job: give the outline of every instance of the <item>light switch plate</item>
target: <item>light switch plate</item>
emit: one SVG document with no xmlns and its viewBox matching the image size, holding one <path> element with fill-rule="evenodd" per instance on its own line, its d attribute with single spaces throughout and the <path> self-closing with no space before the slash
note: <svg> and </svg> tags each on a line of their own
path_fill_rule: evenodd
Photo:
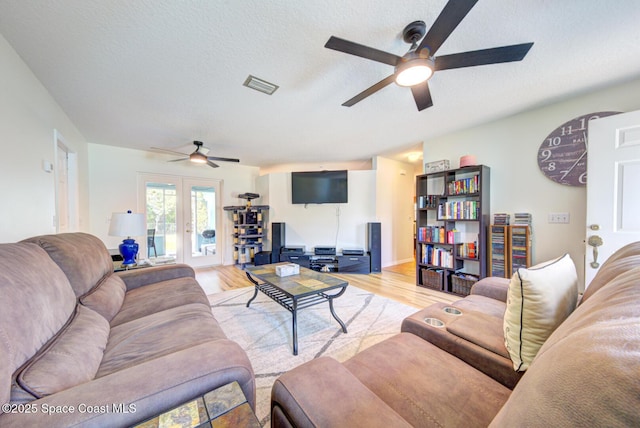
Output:
<svg viewBox="0 0 640 428">
<path fill-rule="evenodd" d="M 549 213 L 548 216 L 548 223 L 565 224 L 569 224 L 570 222 L 570 214 L 568 213 Z"/>
</svg>

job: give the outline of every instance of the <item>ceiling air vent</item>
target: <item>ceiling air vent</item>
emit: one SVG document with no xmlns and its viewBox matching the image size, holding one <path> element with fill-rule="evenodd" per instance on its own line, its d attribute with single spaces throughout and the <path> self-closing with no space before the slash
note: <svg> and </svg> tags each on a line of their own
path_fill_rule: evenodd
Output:
<svg viewBox="0 0 640 428">
<path fill-rule="evenodd" d="M 258 91 L 266 94 L 271 95 L 280 87 L 276 85 L 251 75 L 249 75 L 243 84 L 245 86 Z"/>
</svg>

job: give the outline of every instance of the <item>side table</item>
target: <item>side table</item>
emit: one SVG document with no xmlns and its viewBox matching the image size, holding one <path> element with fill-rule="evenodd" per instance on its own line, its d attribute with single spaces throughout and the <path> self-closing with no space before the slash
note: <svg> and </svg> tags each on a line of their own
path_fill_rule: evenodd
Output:
<svg viewBox="0 0 640 428">
<path fill-rule="evenodd" d="M 159 428 L 163 427 L 182 428 L 202 428 L 206 427 L 219 428 L 245 427 L 252 428 L 260 428 L 259 422 L 237 382 L 232 382 L 181 405 L 135 426 L 134 428 Z"/>
</svg>

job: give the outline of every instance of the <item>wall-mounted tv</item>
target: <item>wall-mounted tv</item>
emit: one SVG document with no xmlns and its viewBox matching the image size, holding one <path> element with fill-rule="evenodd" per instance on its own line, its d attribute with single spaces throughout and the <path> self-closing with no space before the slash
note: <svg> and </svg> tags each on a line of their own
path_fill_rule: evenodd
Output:
<svg viewBox="0 0 640 428">
<path fill-rule="evenodd" d="M 348 203 L 348 183 L 347 170 L 337 170 L 333 171 L 291 172 L 292 196 L 292 204 L 299 204 Z"/>
</svg>

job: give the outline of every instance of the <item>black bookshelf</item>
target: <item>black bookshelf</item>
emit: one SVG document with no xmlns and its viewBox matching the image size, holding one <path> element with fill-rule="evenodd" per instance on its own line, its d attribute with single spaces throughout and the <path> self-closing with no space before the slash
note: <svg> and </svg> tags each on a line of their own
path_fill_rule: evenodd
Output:
<svg viewBox="0 0 640 428">
<path fill-rule="evenodd" d="M 459 288 L 452 285 L 459 276 L 482 278 L 487 276 L 487 231 L 490 213 L 490 167 L 483 165 L 468 167 L 421 175 L 416 177 L 416 285 L 452 293 Z"/>
</svg>

